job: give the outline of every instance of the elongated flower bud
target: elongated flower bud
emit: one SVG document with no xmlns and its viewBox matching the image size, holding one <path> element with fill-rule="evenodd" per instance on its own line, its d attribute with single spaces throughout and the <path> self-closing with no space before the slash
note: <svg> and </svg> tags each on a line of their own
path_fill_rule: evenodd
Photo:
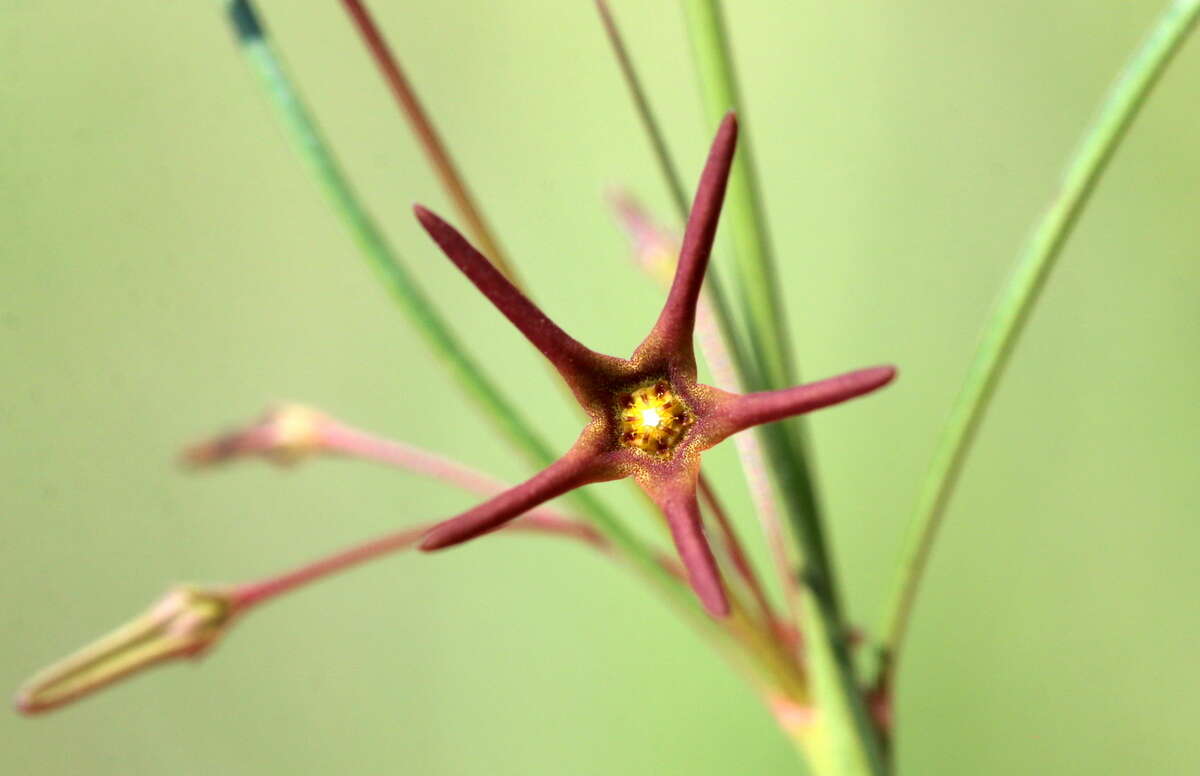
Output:
<svg viewBox="0 0 1200 776">
<path fill-rule="evenodd" d="M 74 654 L 40 672 L 17 693 L 16 708 L 23 713 L 34 714 L 49 710 L 87 695 L 131 674 L 175 658 L 197 657 L 205 652 L 227 629 L 235 610 L 227 590 L 180 586 L 172 589 L 140 616 Z"/>
</svg>

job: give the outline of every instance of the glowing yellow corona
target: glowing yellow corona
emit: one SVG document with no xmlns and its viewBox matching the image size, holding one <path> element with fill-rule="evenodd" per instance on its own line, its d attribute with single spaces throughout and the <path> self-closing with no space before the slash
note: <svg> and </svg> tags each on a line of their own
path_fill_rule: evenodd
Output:
<svg viewBox="0 0 1200 776">
<path fill-rule="evenodd" d="M 622 395 L 619 401 L 620 439 L 623 444 L 654 455 L 667 455 L 681 439 L 687 428 L 694 420 L 684 405 L 670 390 L 665 380 L 652 384 Z"/>
</svg>

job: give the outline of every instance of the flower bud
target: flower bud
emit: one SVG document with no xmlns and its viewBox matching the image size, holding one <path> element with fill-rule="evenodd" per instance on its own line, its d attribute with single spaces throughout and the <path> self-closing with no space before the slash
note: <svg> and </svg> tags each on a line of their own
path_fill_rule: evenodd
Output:
<svg viewBox="0 0 1200 776">
<path fill-rule="evenodd" d="M 23 713 L 32 714 L 49 710 L 96 691 L 117 680 L 149 667 L 175 658 L 200 656 L 227 630 L 235 610 L 227 590 L 180 586 L 172 589 L 140 616 L 74 654 L 42 671 L 19 691 L 16 700 L 17 709 Z"/>
<path fill-rule="evenodd" d="M 288 403 L 271 409 L 253 424 L 200 443 L 186 450 L 183 457 L 188 463 L 199 466 L 224 462 L 239 456 L 261 456 L 279 465 L 292 465 L 321 451 L 323 447 L 322 429 L 326 419 L 324 415 L 304 405 Z"/>
</svg>

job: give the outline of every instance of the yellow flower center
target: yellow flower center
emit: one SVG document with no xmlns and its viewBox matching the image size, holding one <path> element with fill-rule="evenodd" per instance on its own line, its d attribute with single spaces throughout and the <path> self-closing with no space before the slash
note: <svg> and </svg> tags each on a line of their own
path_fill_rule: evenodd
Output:
<svg viewBox="0 0 1200 776">
<path fill-rule="evenodd" d="M 625 445 L 655 455 L 667 455 L 681 439 L 687 428 L 694 420 L 684 405 L 669 389 L 666 381 L 660 381 L 620 396 L 618 414 L 620 422 L 620 441 Z"/>
</svg>

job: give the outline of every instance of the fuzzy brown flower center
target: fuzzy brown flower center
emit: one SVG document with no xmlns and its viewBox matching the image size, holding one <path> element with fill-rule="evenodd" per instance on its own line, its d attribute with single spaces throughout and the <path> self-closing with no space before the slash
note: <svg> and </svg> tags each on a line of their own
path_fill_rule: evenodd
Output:
<svg viewBox="0 0 1200 776">
<path fill-rule="evenodd" d="M 618 409 L 620 441 L 623 445 L 641 450 L 652 455 L 665 456 L 677 445 L 694 419 L 687 407 L 671 392 L 665 380 L 620 395 Z"/>
</svg>

